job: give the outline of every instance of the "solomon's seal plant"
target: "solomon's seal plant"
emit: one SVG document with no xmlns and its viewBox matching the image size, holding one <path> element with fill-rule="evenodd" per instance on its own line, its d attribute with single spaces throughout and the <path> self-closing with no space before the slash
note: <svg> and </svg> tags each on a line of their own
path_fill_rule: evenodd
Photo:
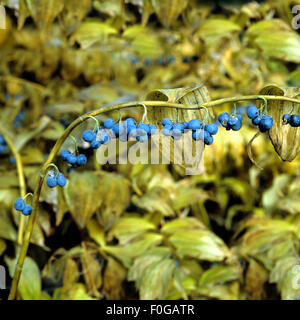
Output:
<svg viewBox="0 0 300 320">
<path fill-rule="evenodd" d="M 25 202 L 26 197 L 17 199 L 15 203 L 15 209 L 23 214 L 30 216 L 27 225 L 11 288 L 10 299 L 15 298 L 22 269 L 36 217 L 39 199 L 44 180 L 46 178 L 46 185 L 51 188 L 58 186 L 62 187 L 66 186 L 67 181 L 64 175 L 52 161 L 54 160 L 65 140 L 69 137 L 73 139 L 75 147 L 74 153 L 67 149 L 63 150 L 60 154 L 61 159 L 73 168 L 86 165 L 87 159 L 84 154 L 78 154 L 77 141 L 71 134 L 74 129 L 82 123 L 90 119 L 94 119 L 95 125 L 93 129 L 84 131 L 81 138 L 93 149 L 97 149 L 103 144 L 107 144 L 111 139 L 118 138 L 122 141 L 126 141 L 132 137 L 141 142 L 146 142 L 150 136 L 157 133 L 157 126 L 154 124 L 145 123 L 148 107 L 154 108 L 159 107 L 172 108 L 177 110 L 177 120 L 173 121 L 168 118 L 159 120 L 162 126 L 162 133 L 167 136 L 171 136 L 174 140 L 178 140 L 187 132 L 192 132 L 192 138 L 196 141 L 202 140 L 206 146 L 213 144 L 213 135 L 218 134 L 218 126 L 214 123 L 207 123 L 208 117 L 208 108 L 215 107 L 230 102 L 235 102 L 249 100 L 264 100 L 263 110 L 259 110 L 252 106 L 248 107 L 247 114 L 251 120 L 259 118 L 258 125 L 260 132 L 265 132 L 271 129 L 273 124 L 273 118 L 266 114 L 267 100 L 272 100 L 289 101 L 295 103 L 300 103 L 299 100 L 281 96 L 246 96 L 242 97 L 227 98 L 204 103 L 200 106 L 195 106 L 156 101 L 132 102 L 98 109 L 81 116 L 69 125 L 65 131 L 56 143 L 43 166 L 33 195 L 32 206 Z M 121 115 L 118 123 L 114 119 L 108 118 L 101 126 L 95 116 L 106 112 L 128 108 L 137 107 L 141 105 L 144 109 L 144 114 L 141 122 L 137 124 L 135 119 L 129 118 L 121 122 Z M 243 115 L 236 113 L 236 106 L 233 113 L 222 112 L 218 117 L 219 124 L 229 130 L 239 131 L 242 127 Z M 206 115 L 204 119 L 191 119 L 187 122 L 180 122 L 179 117 L 178 110 L 195 110 L 197 109 L 206 109 Z M 290 122 L 291 115 L 288 119 L 284 116 L 284 121 Z M 299 123 L 293 118 L 292 125 Z M 4 143 L 3 137 L 0 142 Z"/>
</svg>

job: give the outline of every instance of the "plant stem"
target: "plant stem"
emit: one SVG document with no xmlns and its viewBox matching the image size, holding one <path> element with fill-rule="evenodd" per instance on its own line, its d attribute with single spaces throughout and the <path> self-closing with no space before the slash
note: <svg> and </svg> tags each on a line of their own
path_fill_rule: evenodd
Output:
<svg viewBox="0 0 300 320">
<path fill-rule="evenodd" d="M 44 179 L 46 173 L 49 165 L 53 160 L 64 142 L 71 133 L 77 126 L 91 117 L 93 117 L 103 113 L 128 108 L 136 107 L 142 105 L 150 107 L 165 107 L 189 110 L 192 109 L 200 109 L 204 107 L 208 108 L 227 103 L 242 101 L 263 99 L 264 98 L 268 100 L 279 100 L 292 102 L 300 104 L 300 100 L 290 98 L 282 96 L 272 96 L 250 95 L 248 96 L 225 98 L 205 103 L 200 106 L 195 105 L 191 106 L 180 104 L 156 101 L 130 102 L 107 107 L 101 108 L 90 112 L 78 118 L 69 125 L 55 144 L 41 170 L 36 187 L 34 191 L 33 204 L 33 209 L 28 222 L 24 237 L 24 241 L 20 253 L 14 275 L 11 289 L 9 297 L 9 301 L 15 299 L 19 281 L 26 256 L 34 224 L 36 217 L 40 194 Z"/>
<path fill-rule="evenodd" d="M 10 149 L 13 155 L 16 160 L 16 165 L 17 169 L 18 177 L 20 192 L 20 197 L 23 198 L 26 196 L 26 187 L 24 173 L 23 166 L 20 154 L 19 153 L 15 147 L 13 142 L 9 135 L 2 129 L 0 129 L 0 133 L 2 134 Z M 20 217 L 18 229 L 17 242 L 20 245 L 22 245 L 24 229 L 26 218 L 23 214 Z M 3 128 L 3 124 L 0 124 L 0 127 Z"/>
</svg>

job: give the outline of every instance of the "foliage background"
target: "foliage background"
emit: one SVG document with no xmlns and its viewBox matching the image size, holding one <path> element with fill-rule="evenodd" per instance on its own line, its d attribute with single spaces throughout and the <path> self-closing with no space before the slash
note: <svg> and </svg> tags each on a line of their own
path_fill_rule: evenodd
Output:
<svg viewBox="0 0 300 320">
<path fill-rule="evenodd" d="M 214 144 L 205 149 L 205 174 L 187 177 L 179 166 L 173 165 L 120 165 L 100 166 L 85 145 L 79 142 L 80 150 L 90 157 L 87 167 L 71 172 L 57 159 L 58 167 L 68 175 L 69 183 L 65 190 L 43 188 L 37 222 L 22 276 L 18 299 L 300 299 L 300 291 L 291 286 L 296 277 L 295 266 L 299 266 L 300 210 L 300 156 L 290 163 L 281 161 L 267 137 L 259 137 L 253 145 L 254 156 L 264 169 L 260 171 L 249 161 L 246 145 L 257 130 L 247 123 L 240 132 L 220 130 Z M 9 0 L 0 2 L 6 6 L 8 28 L 0 31 L 0 124 L 11 136 L 22 157 L 28 190 L 33 190 L 40 167 L 66 126 L 80 114 L 104 105 L 143 99 L 148 92 L 158 88 L 191 87 L 203 82 L 213 99 L 242 94 L 257 94 L 266 84 L 273 83 L 279 86 L 300 86 L 300 36 L 291 26 L 291 7 L 299 1 L 271 0 L 265 2 L 173 0 L 158 1 L 154 0 L 61 0 Z M 20 195 L 15 165 L 8 151 L 0 157 L 0 264 L 6 265 L 12 277 L 19 247 L 16 242 L 19 215 L 13 208 L 13 202 Z M 123 112 L 123 116 L 141 117 L 140 109 Z M 118 112 L 99 117 L 100 122 L 110 116 L 118 118 Z M 216 108 L 215 113 L 231 109 L 230 105 Z M 85 128 L 83 124 L 74 134 L 78 139 Z M 73 147 L 69 139 L 63 147 Z"/>
</svg>

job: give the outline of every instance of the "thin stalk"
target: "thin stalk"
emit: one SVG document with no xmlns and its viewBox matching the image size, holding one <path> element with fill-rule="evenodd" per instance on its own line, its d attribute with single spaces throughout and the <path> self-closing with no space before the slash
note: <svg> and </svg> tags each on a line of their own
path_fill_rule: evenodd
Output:
<svg viewBox="0 0 300 320">
<path fill-rule="evenodd" d="M 24 240 L 17 263 L 14 275 L 11 289 L 9 297 L 9 301 L 15 299 L 19 281 L 26 256 L 34 224 L 36 217 L 40 194 L 43 183 L 48 166 L 53 160 L 64 142 L 71 133 L 77 126 L 91 117 L 107 112 L 135 107 L 138 105 L 144 105 L 150 107 L 165 107 L 183 109 L 187 110 L 192 109 L 199 109 L 203 107 L 209 108 L 226 103 L 241 101 L 254 100 L 262 99 L 262 97 L 268 100 L 277 100 L 293 102 L 300 104 L 300 100 L 290 98 L 281 96 L 272 96 L 250 95 L 249 96 L 226 98 L 221 99 L 205 103 L 200 106 L 187 106 L 187 105 L 156 101 L 130 102 L 102 108 L 90 112 L 78 118 L 69 125 L 55 144 L 41 170 L 36 187 L 34 191 L 33 204 L 33 209 L 31 214 L 25 231 Z"/>
<path fill-rule="evenodd" d="M 16 161 L 16 165 L 17 169 L 18 177 L 20 192 L 20 197 L 23 198 L 26 196 L 26 185 L 25 181 L 23 164 L 19 153 L 15 147 L 13 142 L 11 138 L 6 133 L 3 129 L 0 129 L 0 132 L 3 136 Z M 18 229 L 17 242 L 21 246 L 23 241 L 23 236 L 26 218 L 26 216 L 22 215 L 20 217 Z M 2 124 L 0 128 L 3 128 Z"/>
</svg>

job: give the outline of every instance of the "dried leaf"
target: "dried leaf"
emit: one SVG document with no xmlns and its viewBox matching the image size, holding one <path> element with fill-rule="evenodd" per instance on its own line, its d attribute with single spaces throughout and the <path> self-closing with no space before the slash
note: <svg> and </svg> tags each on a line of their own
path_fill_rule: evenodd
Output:
<svg viewBox="0 0 300 320">
<path fill-rule="evenodd" d="M 293 103 L 285 101 L 272 100 L 269 101 L 267 106 L 268 110 L 268 114 L 272 116 L 274 120 L 273 128 L 269 132 L 269 136 L 272 142 L 277 153 L 278 153 L 282 160 L 286 161 L 290 161 L 294 160 L 296 156 L 300 153 L 300 128 L 294 128 L 289 125 L 283 125 L 282 119 L 283 115 L 288 113 L 299 114 L 300 112 L 300 104 Z M 299 99 L 300 95 L 300 89 L 295 87 L 296 88 L 281 88 L 273 85 L 263 88 L 260 92 L 260 94 L 265 95 L 276 95 Z"/>
</svg>

